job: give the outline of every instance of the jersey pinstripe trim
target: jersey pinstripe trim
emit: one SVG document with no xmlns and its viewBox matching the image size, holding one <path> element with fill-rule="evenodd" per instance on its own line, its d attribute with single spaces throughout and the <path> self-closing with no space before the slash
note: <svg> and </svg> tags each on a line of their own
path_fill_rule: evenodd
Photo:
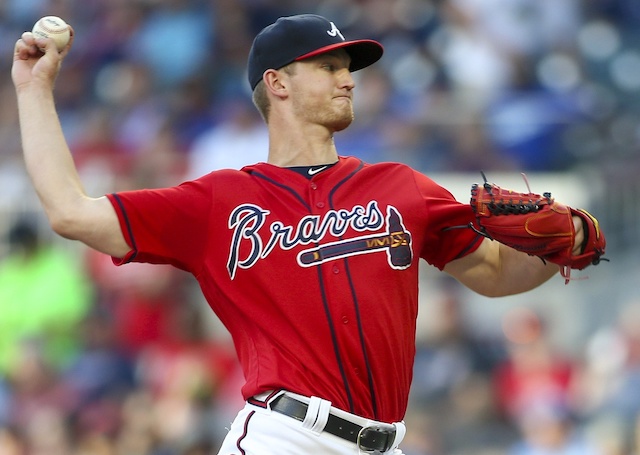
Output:
<svg viewBox="0 0 640 455">
<path fill-rule="evenodd" d="M 137 256 L 138 250 L 131 225 L 123 204 L 118 194 L 113 192 L 111 195 L 118 205 L 122 218 L 124 221 L 127 230 L 127 234 L 131 244 L 132 253 L 125 258 L 127 259 L 123 263 L 133 262 L 136 256 Z"/>
<path fill-rule="evenodd" d="M 353 301 L 356 316 L 358 331 L 362 353 L 366 367 L 367 377 L 372 409 L 375 419 L 378 419 L 377 405 L 377 401 L 371 368 L 364 338 L 364 332 L 361 319 L 360 308 L 357 296 L 349 266 L 348 258 L 344 258 L 343 261 Z M 335 209 L 333 202 L 333 196 L 338 189 L 364 167 L 364 163 L 361 159 L 358 167 L 337 184 L 328 194 L 329 205 L 332 210 Z M 344 240 L 341 235 L 341 240 Z M 350 401 L 351 405 L 353 406 L 352 402 Z"/>
<path fill-rule="evenodd" d="M 251 411 L 253 412 L 250 412 L 246 419 L 244 423 L 243 432 L 241 436 L 237 439 L 236 446 L 240 452 L 241 455 L 246 455 L 245 451 L 241 446 L 242 441 L 248 436 L 248 429 L 249 423 L 251 419 L 254 415 L 256 411 Z"/>
<path fill-rule="evenodd" d="M 355 408 L 353 398 L 345 370 L 343 361 L 339 351 L 339 344 L 337 340 L 337 335 L 330 308 L 327 299 L 324 281 L 322 275 L 321 265 L 317 265 L 316 267 L 318 274 L 318 278 L 320 286 L 323 305 L 330 331 L 333 346 L 336 359 L 343 382 L 343 384 L 349 405 L 349 411 L 353 414 Z"/>
<path fill-rule="evenodd" d="M 303 198 L 296 192 L 288 186 L 274 180 L 256 171 L 253 170 L 249 172 L 253 176 L 261 178 L 283 189 L 288 191 L 298 199 L 302 205 L 306 208 L 311 212 L 311 208 Z"/>
<path fill-rule="evenodd" d="M 333 348 L 337 363 L 343 383 L 343 385 L 349 406 L 349 411 L 353 413 L 355 409 L 353 397 L 346 373 L 343 360 L 339 350 L 339 344 L 337 338 L 337 334 L 335 326 L 333 322 L 332 315 L 326 294 L 325 286 L 320 265 L 316 265 L 321 292 L 321 296 L 325 313 L 331 336 Z M 255 176 L 263 179 L 281 188 L 286 190 L 296 197 L 307 210 L 311 213 L 311 208 L 301 196 L 294 190 L 290 187 L 274 180 L 256 171 L 250 173 Z M 350 178 L 364 166 L 361 160 L 359 166 L 354 171 L 341 181 L 336 184 L 329 194 L 329 199 L 336 189 Z M 316 241 L 315 246 L 320 246 Z"/>
</svg>

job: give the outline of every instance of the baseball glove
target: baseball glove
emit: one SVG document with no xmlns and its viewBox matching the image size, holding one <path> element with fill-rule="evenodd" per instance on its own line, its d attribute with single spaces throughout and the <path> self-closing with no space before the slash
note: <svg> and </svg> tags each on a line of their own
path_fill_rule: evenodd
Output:
<svg viewBox="0 0 640 455">
<path fill-rule="evenodd" d="M 543 261 L 558 264 L 562 275 L 568 284 L 571 269 L 583 269 L 590 265 L 597 265 L 603 258 L 606 243 L 604 235 L 600 229 L 597 219 L 584 210 L 571 208 L 557 202 L 551 197 L 551 193 L 536 194 L 532 193 L 518 193 L 487 182 L 486 177 L 482 174 L 485 181 L 482 185 L 476 184 L 472 186 L 470 204 L 476 216 L 477 227 L 472 224 L 473 229 L 485 236 L 523 252 L 540 257 Z M 582 219 L 584 238 L 578 255 L 572 255 L 575 248 L 575 229 L 573 221 L 574 215 Z"/>
</svg>

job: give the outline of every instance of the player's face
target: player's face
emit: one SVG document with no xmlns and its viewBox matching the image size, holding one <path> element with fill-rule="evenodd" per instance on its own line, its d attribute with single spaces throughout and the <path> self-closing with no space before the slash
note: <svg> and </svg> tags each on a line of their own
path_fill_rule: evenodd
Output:
<svg viewBox="0 0 640 455">
<path fill-rule="evenodd" d="M 346 52 L 341 49 L 297 62 L 294 75 L 291 79 L 291 98 L 295 115 L 309 122 L 322 125 L 334 132 L 342 130 L 349 126 L 354 117 L 353 104 L 353 89 L 355 85 L 349 69 L 350 58 Z"/>
</svg>

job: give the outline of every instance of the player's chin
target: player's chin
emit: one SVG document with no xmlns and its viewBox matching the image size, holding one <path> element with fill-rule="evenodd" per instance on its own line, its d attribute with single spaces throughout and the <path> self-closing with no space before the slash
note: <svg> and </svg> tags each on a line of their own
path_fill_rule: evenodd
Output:
<svg viewBox="0 0 640 455">
<path fill-rule="evenodd" d="M 337 132 L 341 131 L 345 129 L 352 123 L 353 119 L 352 117 L 348 119 L 344 119 L 343 121 L 333 123 L 332 126 L 333 131 Z"/>
<path fill-rule="evenodd" d="M 340 115 L 336 115 L 331 123 L 332 129 L 337 132 L 345 129 L 352 123 L 354 119 L 354 115 L 352 110 L 347 111 L 349 112 L 344 112 Z"/>
</svg>

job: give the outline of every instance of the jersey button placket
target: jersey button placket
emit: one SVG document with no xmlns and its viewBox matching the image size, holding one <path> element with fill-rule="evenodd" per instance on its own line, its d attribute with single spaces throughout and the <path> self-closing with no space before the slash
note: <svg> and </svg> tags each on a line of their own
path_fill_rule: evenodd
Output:
<svg viewBox="0 0 640 455">
<path fill-rule="evenodd" d="M 314 182 L 310 182 L 309 187 L 314 194 L 311 195 L 312 199 L 315 199 L 317 195 L 316 190 L 317 192 L 318 187 L 316 183 Z M 325 208 L 326 204 L 324 201 L 315 201 L 314 204 L 316 208 L 321 209 L 321 210 Z"/>
</svg>

